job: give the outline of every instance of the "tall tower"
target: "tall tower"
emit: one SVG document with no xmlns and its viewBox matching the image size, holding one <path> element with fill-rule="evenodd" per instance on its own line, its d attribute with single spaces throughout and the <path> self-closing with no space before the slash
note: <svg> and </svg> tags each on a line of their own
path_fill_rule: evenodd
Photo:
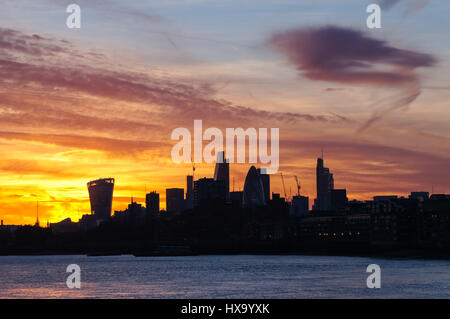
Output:
<svg viewBox="0 0 450 319">
<path fill-rule="evenodd" d="M 170 188 L 166 189 L 166 211 L 169 212 L 180 212 L 184 210 L 185 209 L 184 196 L 184 189 L 182 188 Z"/>
<path fill-rule="evenodd" d="M 160 200 L 159 193 L 156 193 L 154 190 L 153 192 L 146 194 L 146 211 L 148 216 L 152 216 L 153 217 L 157 215 L 159 211 L 160 207 Z"/>
<path fill-rule="evenodd" d="M 264 190 L 262 181 L 260 175 L 255 167 L 252 165 L 247 174 L 244 185 L 243 198 L 243 207 L 252 207 L 263 206 L 265 205 Z"/>
<path fill-rule="evenodd" d="M 36 205 L 36 218 L 35 227 L 40 227 L 39 218 L 39 203 L 37 200 Z"/>
<path fill-rule="evenodd" d="M 324 163 L 323 158 L 317 158 L 316 175 L 316 198 L 314 202 L 313 210 L 320 210 L 322 211 L 330 209 L 331 199 L 331 192 L 334 188 L 334 183 L 333 174 L 331 174 L 329 168 L 324 167 Z"/>
<path fill-rule="evenodd" d="M 186 208 L 189 209 L 193 208 L 194 206 L 194 184 L 193 175 L 187 175 L 186 182 Z"/>
<path fill-rule="evenodd" d="M 91 208 L 91 212 L 97 220 L 108 220 L 111 216 L 114 184 L 115 182 L 114 178 L 105 178 L 91 181 L 87 184 L 90 200 Z"/>
<path fill-rule="evenodd" d="M 267 174 L 267 169 L 265 168 L 258 168 L 257 170 L 259 174 L 263 185 L 264 193 L 264 198 L 266 202 L 267 203 L 270 199 L 270 176 L 271 175 Z"/>
<path fill-rule="evenodd" d="M 228 202 L 229 198 L 229 164 L 228 159 L 225 159 L 225 153 L 226 152 L 222 151 L 217 153 L 217 158 L 215 168 L 214 176 L 214 180 L 217 181 L 223 181 L 225 182 L 226 194 L 226 199 Z"/>
</svg>

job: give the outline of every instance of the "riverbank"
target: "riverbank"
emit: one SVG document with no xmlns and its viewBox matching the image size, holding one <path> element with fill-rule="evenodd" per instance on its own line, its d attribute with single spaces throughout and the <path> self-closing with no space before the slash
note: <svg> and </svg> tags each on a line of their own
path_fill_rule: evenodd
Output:
<svg viewBox="0 0 450 319">
<path fill-rule="evenodd" d="M 70 255 L 105 256 L 132 255 L 136 257 L 165 257 L 186 256 L 231 255 L 251 255 L 310 256 L 336 256 L 359 257 L 381 258 L 392 259 L 418 259 L 441 260 L 450 260 L 450 252 L 446 251 L 410 249 L 394 250 L 385 251 L 375 250 L 365 252 L 360 250 L 356 251 L 324 250 L 306 250 L 288 251 L 266 250 L 232 250 L 202 251 L 192 250 L 185 246 L 175 247 L 177 246 L 170 246 L 156 249 L 146 250 L 122 250 L 124 249 L 116 250 L 112 249 L 98 250 L 50 250 L 22 249 L 0 250 L 0 256 L 35 256 Z"/>
</svg>

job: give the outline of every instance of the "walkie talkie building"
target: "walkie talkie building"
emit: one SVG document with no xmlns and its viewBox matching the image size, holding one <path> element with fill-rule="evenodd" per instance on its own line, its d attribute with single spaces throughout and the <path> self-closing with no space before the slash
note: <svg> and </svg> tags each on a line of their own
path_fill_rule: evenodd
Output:
<svg viewBox="0 0 450 319">
<path fill-rule="evenodd" d="M 91 209 L 91 213 L 95 215 L 98 220 L 105 220 L 111 217 L 113 194 L 114 185 L 115 181 L 113 177 L 91 181 L 87 185 L 90 199 Z"/>
</svg>

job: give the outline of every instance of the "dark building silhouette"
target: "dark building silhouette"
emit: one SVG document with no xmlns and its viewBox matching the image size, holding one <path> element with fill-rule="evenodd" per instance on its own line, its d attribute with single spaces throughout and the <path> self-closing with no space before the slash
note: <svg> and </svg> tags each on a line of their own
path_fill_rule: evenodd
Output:
<svg viewBox="0 0 450 319">
<path fill-rule="evenodd" d="M 260 175 L 255 167 L 256 166 L 251 166 L 247 174 L 244 185 L 243 198 L 243 207 L 251 207 L 264 206 L 265 204 L 264 190 Z"/>
<path fill-rule="evenodd" d="M 82 216 L 82 217 L 79 221 L 80 229 L 83 231 L 87 231 L 96 228 L 99 224 L 100 220 L 97 219 L 95 215 L 91 214 L 86 214 Z"/>
<path fill-rule="evenodd" d="M 169 212 L 180 212 L 184 210 L 184 189 L 182 188 L 168 188 L 170 189 L 166 189 L 166 211 Z"/>
<path fill-rule="evenodd" d="M 234 192 L 230 192 L 230 200 L 232 203 L 235 202 L 237 206 L 238 207 L 242 207 L 243 197 L 243 192 L 241 191 L 232 191 Z"/>
<path fill-rule="evenodd" d="M 423 201 L 427 199 L 429 199 L 429 194 L 430 193 L 421 191 L 422 192 L 411 192 L 409 196 L 410 199 L 417 199 Z"/>
<path fill-rule="evenodd" d="M 134 223 L 138 224 L 144 222 L 145 218 L 146 209 L 140 204 L 136 202 L 131 197 L 131 201 L 127 208 L 126 213 L 128 220 Z"/>
<path fill-rule="evenodd" d="M 374 246 L 379 244 L 386 245 L 415 245 L 420 236 L 422 226 L 427 221 L 418 217 L 423 214 L 419 212 L 423 209 L 419 205 L 419 200 L 410 198 L 391 196 L 375 196 L 373 201 L 366 201 L 367 209 L 371 217 L 371 241 Z"/>
<path fill-rule="evenodd" d="M 332 189 L 330 193 L 330 210 L 339 211 L 343 211 L 347 205 L 348 201 L 348 199 L 346 195 L 346 189 Z"/>
<path fill-rule="evenodd" d="M 352 250 L 352 245 L 363 244 L 368 244 L 370 240 L 371 229 L 371 218 L 369 214 L 342 215 L 336 214 L 330 214 L 324 215 L 320 212 L 313 212 L 312 214 L 302 220 L 299 233 L 301 241 L 307 245 L 314 245 L 314 247 L 328 247 L 331 249 L 336 249 L 340 246 L 335 246 L 336 243 L 342 243 L 344 248 Z"/>
<path fill-rule="evenodd" d="M 398 197 L 397 195 L 382 195 L 380 196 L 375 196 L 373 197 L 373 201 L 389 201 L 395 199 L 399 198 Z"/>
<path fill-rule="evenodd" d="M 272 193 L 272 197 L 270 201 L 268 201 L 269 205 L 269 206 L 276 207 L 288 207 L 288 203 L 283 196 L 282 198 L 279 193 Z"/>
<path fill-rule="evenodd" d="M 216 180 L 209 178 L 201 178 L 194 182 L 194 205 L 197 206 L 203 201 L 208 200 L 216 200 L 218 199 L 223 201 L 227 201 L 227 193 L 226 182 L 223 180 Z"/>
<path fill-rule="evenodd" d="M 283 201 L 284 203 L 285 199 L 283 197 L 282 199 L 279 193 L 272 193 L 272 201 Z"/>
<path fill-rule="evenodd" d="M 334 189 L 333 175 L 324 165 L 323 158 L 318 158 L 316 167 L 317 197 L 314 202 L 314 211 L 309 211 L 309 198 L 301 195 L 297 178 L 298 193 L 290 201 L 273 192 L 270 200 L 270 176 L 262 169 L 250 168 L 246 177 L 243 192 L 229 192 L 229 166 L 217 163 L 214 178 L 202 178 L 194 182 L 193 176 L 186 176 L 186 194 L 183 188 L 166 188 L 167 211 L 175 214 L 159 214 L 159 194 L 154 191 L 146 195 L 146 209 L 132 199 L 126 210 L 116 212 L 110 220 L 114 179 L 101 179 L 89 182 L 88 187 L 91 204 L 91 214 L 84 215 L 77 224 L 68 218 L 58 223 L 49 224 L 48 229 L 42 227 L 5 225 L 0 221 L 0 254 L 34 253 L 41 252 L 103 254 L 132 253 L 137 256 L 200 253 L 260 253 L 266 251 L 270 253 L 337 253 L 362 254 L 387 252 L 389 256 L 397 251 L 406 257 L 411 251 L 416 256 L 450 257 L 450 195 L 424 192 L 413 192 L 408 196 L 386 195 L 374 196 L 373 200 L 357 201 L 348 201 L 345 189 Z M 193 208 L 188 207 L 188 198 L 192 198 Z M 36 205 L 36 219 L 38 219 L 38 205 Z M 183 214 L 176 214 L 186 209 L 190 209 Z"/>
<path fill-rule="evenodd" d="M 186 182 L 186 209 L 190 209 L 194 207 L 194 185 L 193 176 L 191 175 L 187 175 Z"/>
<path fill-rule="evenodd" d="M 126 223 L 134 225 L 141 225 L 145 223 L 147 210 L 140 204 L 136 202 L 135 202 L 132 197 L 129 205 L 128 203 L 128 208 L 122 211 L 115 211 L 114 216 L 114 220 L 122 223 Z"/>
<path fill-rule="evenodd" d="M 329 168 L 324 167 L 324 162 L 322 158 L 317 158 L 316 177 L 316 184 L 317 190 L 316 188 L 317 195 L 314 201 L 313 210 L 325 211 L 330 209 L 331 199 L 331 192 L 334 188 L 334 183 L 333 174 L 331 174 Z"/>
<path fill-rule="evenodd" d="M 214 176 L 214 180 L 217 181 L 224 181 L 225 185 L 226 195 L 226 200 L 229 200 L 229 183 L 230 185 L 229 178 L 229 166 L 228 159 L 225 158 L 225 152 L 221 151 L 222 152 L 218 152 L 217 157 L 215 168 Z"/>
<path fill-rule="evenodd" d="M 90 199 L 91 209 L 91 214 L 93 214 L 97 220 L 106 220 L 110 218 L 111 214 L 113 195 L 114 184 L 115 182 L 114 178 L 106 178 L 92 181 L 87 184 Z"/>
<path fill-rule="evenodd" d="M 264 198 L 266 203 L 270 200 L 270 175 L 266 173 L 268 169 L 264 168 L 258 168 L 257 170 L 260 175 L 261 180 L 263 185 L 264 194 Z"/>
<path fill-rule="evenodd" d="M 420 203 L 423 208 L 422 221 L 418 225 L 422 228 L 420 231 L 422 235 L 422 239 L 428 243 L 429 245 L 441 247 L 447 247 L 450 249 L 450 194 L 432 194 L 429 199 Z"/>
<path fill-rule="evenodd" d="M 430 199 L 434 200 L 445 199 L 450 199 L 450 194 L 432 194 L 430 197 Z"/>
<path fill-rule="evenodd" d="M 160 207 L 160 200 L 159 193 L 156 193 L 154 190 L 153 192 L 146 194 L 146 211 L 147 215 L 151 216 L 155 216 L 158 214 Z"/>
<path fill-rule="evenodd" d="M 71 221 L 71 218 L 67 218 L 57 223 L 50 223 L 49 226 L 52 231 L 56 233 L 64 233 L 77 232 L 81 229 L 79 223 Z"/>
<path fill-rule="evenodd" d="M 296 195 L 292 197 L 291 208 L 290 210 L 291 214 L 298 216 L 302 216 L 308 213 L 309 211 L 309 197 Z"/>
</svg>

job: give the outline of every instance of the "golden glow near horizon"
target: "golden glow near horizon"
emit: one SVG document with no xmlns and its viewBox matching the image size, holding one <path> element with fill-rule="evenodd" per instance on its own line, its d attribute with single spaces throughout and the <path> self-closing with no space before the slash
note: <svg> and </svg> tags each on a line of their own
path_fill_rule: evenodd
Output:
<svg viewBox="0 0 450 319">
<path fill-rule="evenodd" d="M 0 177 L 0 216 L 6 224 L 34 224 L 36 217 L 36 201 L 39 201 L 39 218 L 42 226 L 48 222 L 57 222 L 68 217 L 76 222 L 84 214 L 90 214 L 90 206 L 86 183 L 91 180 L 103 177 L 114 177 L 116 181 L 114 192 L 113 211 L 126 208 L 131 198 L 140 203 L 145 204 L 145 192 L 156 191 L 160 194 L 161 209 L 165 209 L 165 189 L 173 187 L 186 188 L 186 175 L 192 174 L 192 167 L 188 164 L 173 164 L 170 158 L 158 158 L 149 159 L 123 156 L 116 158 L 98 151 L 87 151 L 40 143 L 15 141 L 15 146 L 18 151 L 9 159 L 2 158 L 2 173 Z M 335 176 L 336 187 L 347 188 L 350 199 L 370 199 L 373 195 L 393 194 L 406 195 L 406 192 L 383 190 L 384 173 L 373 170 L 366 172 L 351 171 L 350 167 L 345 167 L 345 162 L 339 162 L 325 156 L 326 165 L 330 167 Z M 289 168 L 282 169 L 285 177 L 286 191 L 289 197 L 296 194 L 296 185 L 293 176 L 298 175 L 302 187 L 301 194 L 309 196 L 311 203 L 315 195 L 315 157 L 305 159 L 300 157 L 298 161 L 284 164 Z M 245 177 L 250 164 L 230 164 L 230 190 L 233 190 L 233 178 L 235 191 L 242 190 Z M 212 177 L 214 170 L 214 164 L 196 164 L 195 178 Z M 365 185 L 364 181 L 352 180 L 351 174 L 372 174 L 372 180 L 379 180 L 381 185 Z M 284 195 L 279 173 L 271 175 L 271 191 Z M 376 167 L 392 166 L 392 164 L 367 160 L 364 164 Z M 397 186 L 415 190 L 414 185 L 406 184 Z M 360 193 L 353 191 L 353 189 L 363 189 Z M 17 158 L 19 153 L 22 157 Z"/>
<path fill-rule="evenodd" d="M 445 31 L 450 28 L 443 2 L 431 2 L 420 14 L 406 16 L 394 8 L 380 30 L 365 31 L 366 11 L 356 16 L 349 5 L 328 4 L 323 6 L 311 1 L 294 3 L 274 13 L 271 1 L 259 3 L 259 10 L 250 10 L 230 1 L 223 4 L 228 12 L 240 12 L 231 28 L 226 16 L 219 14 L 216 7 L 202 2 L 191 4 L 176 1 L 173 5 L 152 4 L 152 13 L 141 15 L 147 8 L 130 1 L 117 9 L 113 3 L 106 14 L 96 5 L 86 2 L 80 5 L 95 15 L 95 21 L 86 19 L 79 30 L 71 30 L 61 23 L 67 15 L 63 4 L 44 1 L 33 1 L 36 10 L 29 10 L 29 1 L 15 1 L 13 6 L 3 6 L 0 15 L 0 196 L 0 218 L 7 224 L 34 224 L 38 200 L 40 223 L 57 222 L 68 217 L 75 221 L 91 211 L 86 182 L 103 177 L 115 177 L 113 211 L 126 208 L 132 197 L 144 205 L 145 190 L 160 192 L 161 209 L 165 209 L 165 189 L 175 187 L 186 188 L 186 175 L 193 173 L 191 164 L 175 164 L 171 158 L 171 131 L 182 126 L 192 130 L 194 120 L 202 120 L 204 128 L 276 128 L 280 130 L 280 170 L 285 177 L 288 196 L 295 195 L 297 187 L 293 176 L 298 176 L 304 194 L 314 201 L 316 159 L 324 148 L 325 165 L 334 173 L 335 188 L 346 188 L 349 199 L 366 200 L 375 195 L 407 195 L 410 191 L 450 192 L 450 110 L 447 105 L 450 98 L 450 50 Z M 342 43 L 361 43 L 375 47 L 371 56 L 359 51 L 356 58 L 343 45 L 333 59 L 338 59 L 337 65 L 361 65 L 362 72 L 346 67 L 334 69 L 324 68 L 311 57 L 315 50 L 327 49 L 323 56 L 333 54 L 320 40 L 330 35 L 343 34 Z M 250 164 L 230 164 L 230 189 L 241 190 Z M 196 164 L 195 177 L 213 177 L 214 164 Z M 183 8 L 190 4 L 205 14 L 187 20 Z M 271 175 L 271 191 L 283 194 L 280 175 Z M 408 29 L 397 28 L 398 22 L 389 19 L 407 19 Z M 423 31 L 421 22 L 416 24 L 414 19 L 427 22 L 427 28 Z M 354 29 L 338 27 L 343 20 Z M 305 39 L 311 41 L 307 47 L 298 45 Z M 320 20 L 324 15 L 334 19 L 326 22 Z"/>
</svg>

